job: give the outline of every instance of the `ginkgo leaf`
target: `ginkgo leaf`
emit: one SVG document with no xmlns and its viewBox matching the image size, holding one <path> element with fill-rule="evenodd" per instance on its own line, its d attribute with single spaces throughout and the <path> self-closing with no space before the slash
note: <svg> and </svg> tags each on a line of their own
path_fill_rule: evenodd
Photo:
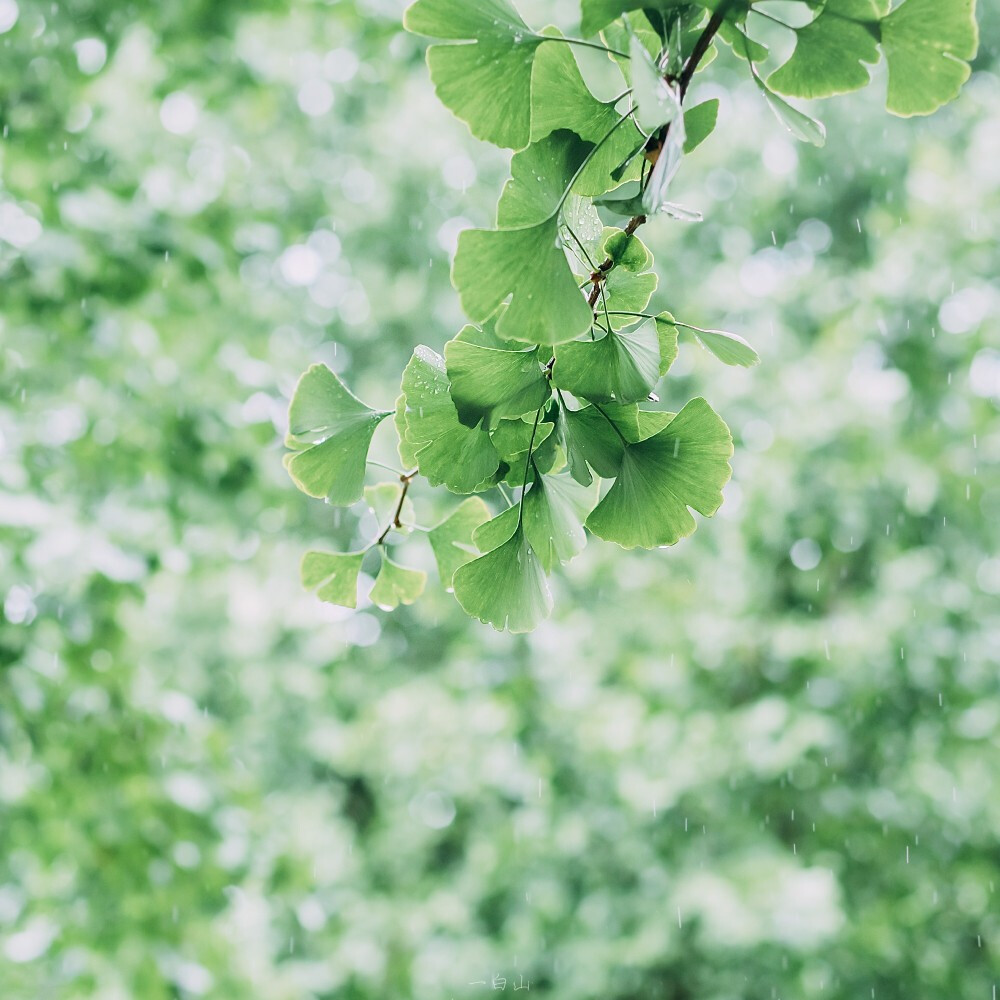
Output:
<svg viewBox="0 0 1000 1000">
<path fill-rule="evenodd" d="M 642 188 L 638 181 L 631 181 L 596 199 L 595 203 L 618 215 L 628 218 L 647 213 L 642 197 Z M 689 222 L 700 222 L 704 218 L 700 211 L 669 202 L 662 202 L 658 209 L 658 213 L 680 221 Z"/>
<path fill-rule="evenodd" d="M 527 145 L 530 139 L 530 100 L 532 65 L 537 49 L 544 39 L 532 32 L 508 0 L 418 0 L 404 14 L 404 25 L 410 32 L 449 41 L 429 48 L 427 56 L 430 74 L 440 100 L 480 138 L 500 146 L 519 149 Z"/>
<path fill-rule="evenodd" d="M 534 143 L 560 129 L 568 129 L 595 146 L 593 154 L 574 183 L 574 191 L 584 195 L 593 196 L 607 191 L 618 183 L 611 175 L 624 161 L 631 161 L 645 142 L 645 137 L 630 123 L 618 127 L 621 116 L 614 101 L 604 102 L 594 97 L 585 83 L 574 55 L 567 44 L 546 45 L 539 51 L 533 67 L 531 138 Z M 634 169 L 624 176 L 638 176 L 640 163 L 636 159 Z M 552 29 L 546 29 L 545 33 L 559 35 Z"/>
<path fill-rule="evenodd" d="M 587 519 L 587 526 L 594 534 L 627 548 L 650 548 L 674 544 L 694 531 L 696 524 L 689 507 L 708 517 L 714 514 L 722 502 L 722 488 L 732 475 L 729 460 L 733 452 L 732 439 L 728 428 L 703 399 L 697 398 L 688 403 L 660 432 L 642 442 L 627 445 L 615 483 Z"/>
<path fill-rule="evenodd" d="M 463 565 L 455 572 L 453 582 L 456 599 L 466 612 L 498 630 L 507 630 L 516 633 L 529 631 L 551 613 L 552 599 L 540 560 L 528 543 L 522 524 L 517 524 L 509 538 L 487 553 Z"/>
<path fill-rule="evenodd" d="M 683 115 L 678 115 L 667 126 L 665 139 L 659 151 L 642 196 L 642 203 L 646 213 L 652 215 L 658 213 L 668 200 L 667 196 L 670 185 L 678 170 L 683 159 L 686 136 L 685 120 Z"/>
<path fill-rule="evenodd" d="M 492 432 L 492 440 L 501 457 L 501 462 L 509 468 L 503 480 L 514 487 L 523 484 L 528 463 L 527 455 L 530 448 L 537 464 L 539 460 L 539 451 L 554 430 L 554 424 L 541 421 L 536 426 L 532 417 L 518 420 L 501 420 Z"/>
<path fill-rule="evenodd" d="M 690 330 L 695 339 L 725 364 L 732 366 L 752 367 L 760 363 L 759 356 L 750 344 L 742 337 L 736 334 L 720 330 L 705 330 L 684 325 L 686 329 Z"/>
<path fill-rule="evenodd" d="M 312 590 L 318 588 L 316 597 L 325 602 L 349 608 L 357 608 L 357 583 L 365 552 L 337 553 L 310 551 L 303 556 L 300 573 L 302 584 L 306 589 Z"/>
<path fill-rule="evenodd" d="M 579 470 L 579 461 L 585 461 L 601 478 L 613 478 L 618 474 L 622 461 L 626 444 L 639 442 L 659 432 L 675 415 L 661 411 L 640 411 L 635 404 L 594 404 L 575 411 L 561 406 L 561 432 L 571 471 L 579 483 L 583 478 L 574 471 L 574 466 Z"/>
<path fill-rule="evenodd" d="M 588 37 L 597 33 L 623 14 L 635 10 L 646 7 L 663 11 L 686 6 L 690 0 L 581 0 L 581 29 L 583 34 Z M 712 8 L 718 0 L 700 0 L 703 6 Z"/>
<path fill-rule="evenodd" d="M 390 413 L 372 409 L 355 397 L 329 368 L 321 364 L 314 364 L 304 373 L 297 384 L 289 409 L 289 445 L 297 450 L 285 456 L 284 463 L 297 487 L 309 495 L 339 506 L 349 506 L 361 498 L 370 441 L 376 427 Z"/>
<path fill-rule="evenodd" d="M 827 0 L 815 19 L 796 30 L 796 46 L 791 57 L 768 77 L 767 84 L 770 89 L 786 95 L 805 98 L 821 98 L 852 91 L 868 85 L 871 76 L 867 65 L 879 62 L 879 19 L 884 12 L 874 0 Z"/>
<path fill-rule="evenodd" d="M 881 41 L 887 59 L 889 75 L 887 109 L 893 113 L 905 117 L 930 114 L 957 96 L 971 72 L 968 61 L 975 57 L 978 49 L 978 28 L 975 15 L 975 0 L 905 0 L 881 21 Z"/>
<path fill-rule="evenodd" d="M 644 311 L 658 285 L 658 277 L 650 268 L 652 264 L 652 255 L 637 236 L 625 234 L 620 228 L 609 227 L 604 230 L 597 248 L 596 257 L 602 260 L 610 259 L 615 266 L 605 275 L 595 307 L 599 317 L 607 310 L 608 314 L 603 317 L 614 330 L 633 324 L 635 318 L 625 315 Z"/>
<path fill-rule="evenodd" d="M 471 493 L 496 472 L 499 466 L 499 456 L 484 428 L 469 428 L 461 423 L 449 393 L 449 386 L 444 359 L 427 347 L 418 346 L 403 373 L 402 386 L 406 399 L 406 435 L 420 471 L 432 485 L 445 485 L 454 492 Z"/>
<path fill-rule="evenodd" d="M 679 94 L 675 86 L 667 81 L 640 40 L 634 34 L 630 40 L 629 52 L 631 63 L 633 97 L 636 106 L 635 115 L 640 127 L 649 135 L 663 125 L 681 116 L 682 112 Z"/>
<path fill-rule="evenodd" d="M 460 235 L 451 275 L 466 314 L 476 323 L 489 318 L 509 295 L 511 301 L 495 325 L 499 337 L 539 344 L 553 344 L 571 340 L 589 328 L 593 316 L 575 281 L 559 239 L 559 201 L 551 203 L 553 191 L 567 192 L 573 177 L 574 167 L 583 162 L 588 146 L 572 133 L 563 131 L 552 135 L 517 155 L 512 162 L 512 176 L 497 207 L 499 225 L 520 227 L 494 230 L 464 230 Z M 546 176 L 546 183 L 531 185 L 518 180 L 537 163 L 540 177 Z M 560 162 L 561 172 L 557 178 L 543 172 Z"/>
<path fill-rule="evenodd" d="M 626 330 L 612 331 L 597 341 L 576 341 L 556 347 L 552 379 L 554 384 L 586 399 L 600 401 L 634 402 L 646 398 L 659 379 L 661 354 L 656 327 L 651 320 Z"/>
<path fill-rule="evenodd" d="M 668 312 L 662 312 L 655 319 L 655 326 L 659 344 L 660 354 L 659 373 L 661 377 L 666 374 L 676 358 L 678 353 L 678 332 L 673 316 Z"/>
<path fill-rule="evenodd" d="M 473 541 L 480 553 L 487 553 L 500 546 L 512 536 L 520 521 L 522 512 L 519 503 L 507 508 L 475 529 L 473 536 Z"/>
<path fill-rule="evenodd" d="M 501 229 L 520 229 L 555 220 L 566 198 L 570 184 L 593 147 L 571 131 L 559 130 L 548 135 L 513 155 L 510 164 L 510 177 L 505 184 L 497 206 L 497 226 Z"/>
<path fill-rule="evenodd" d="M 482 425 L 490 429 L 503 417 L 513 417 L 538 410 L 550 396 L 551 389 L 539 362 L 538 349 L 512 351 L 480 346 L 456 338 L 445 346 L 447 373 L 451 386 L 450 393 L 461 421 L 468 426 Z"/>
<path fill-rule="evenodd" d="M 406 397 L 404 393 L 400 393 L 396 400 L 393 418 L 394 425 L 399 439 L 397 450 L 403 466 L 407 469 L 411 469 L 417 466 L 416 453 L 406 437 L 407 428 L 406 409 Z"/>
<path fill-rule="evenodd" d="M 821 147 L 826 144 L 826 130 L 822 123 L 794 107 L 771 90 L 761 77 L 752 61 L 749 61 L 751 74 L 772 111 L 781 123 L 799 140 Z"/>
<path fill-rule="evenodd" d="M 438 567 L 440 578 L 446 590 L 451 591 L 454 573 L 461 566 L 477 557 L 479 553 L 473 542 L 473 534 L 480 525 L 490 520 L 491 513 L 484 501 L 478 497 L 468 497 L 451 514 L 427 533 Z"/>
<path fill-rule="evenodd" d="M 602 286 L 602 293 L 597 302 L 597 313 L 600 317 L 605 306 L 610 314 L 610 324 L 613 329 L 622 328 L 635 320 L 624 314 L 644 312 L 658 285 L 658 276 L 654 271 L 633 272 L 625 268 L 617 267 L 609 272 Z M 617 312 L 623 315 L 613 315 Z"/>
<path fill-rule="evenodd" d="M 586 544 L 585 520 L 599 499 L 599 484 L 596 480 L 589 486 L 580 485 L 568 472 L 554 475 L 539 475 L 527 491 L 523 499 L 523 525 L 528 541 L 546 573 L 558 562 L 568 562 L 583 550 Z"/>
<path fill-rule="evenodd" d="M 715 128 L 717 123 L 720 101 L 715 97 L 692 107 L 685 111 L 684 116 L 686 137 L 683 150 L 685 154 L 689 154 L 711 135 Z"/>
<path fill-rule="evenodd" d="M 427 577 L 425 572 L 401 566 L 388 557 L 383 551 L 381 566 L 369 596 L 373 604 L 386 611 L 395 610 L 400 604 L 411 605 L 423 593 Z"/>
<path fill-rule="evenodd" d="M 375 485 L 365 486 L 364 491 L 364 499 L 379 525 L 384 528 L 394 519 L 398 507 L 400 525 L 394 526 L 397 531 L 405 534 L 410 532 L 416 520 L 415 510 L 411 499 L 407 496 L 399 508 L 399 499 L 402 489 L 402 483 L 383 482 Z"/>
</svg>

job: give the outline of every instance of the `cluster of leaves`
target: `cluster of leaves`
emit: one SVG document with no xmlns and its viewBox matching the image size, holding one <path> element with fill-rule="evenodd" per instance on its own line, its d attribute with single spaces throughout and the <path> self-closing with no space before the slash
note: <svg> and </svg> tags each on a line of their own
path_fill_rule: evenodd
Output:
<svg viewBox="0 0 1000 1000">
<path fill-rule="evenodd" d="M 721 43 L 742 60 L 780 121 L 800 140 L 823 145 L 824 127 L 780 96 L 824 97 L 857 89 L 870 81 L 869 68 L 885 53 L 889 73 L 888 110 L 899 115 L 928 114 L 958 94 L 978 44 L 973 0 L 907 0 L 890 11 L 888 0 L 795 0 L 782 4 L 744 0 L 582 0 L 582 38 L 569 38 L 553 27 L 534 32 L 507 0 L 417 0 L 405 14 L 408 30 L 440 40 L 427 54 L 439 99 L 481 139 L 515 150 L 493 228 L 461 233 L 451 277 L 471 321 L 440 353 L 420 345 L 405 368 L 395 413 L 366 406 L 324 365 L 313 366 L 302 377 L 291 402 L 286 466 L 305 493 L 343 507 L 365 498 L 385 527 L 366 549 L 347 553 L 308 552 L 302 564 L 303 583 L 328 602 L 355 607 L 359 574 L 368 551 L 379 549 L 381 563 L 370 599 L 387 610 L 414 601 L 425 587 L 426 574 L 393 561 L 387 547 L 416 528 L 409 490 L 416 475 L 458 494 L 496 493 L 507 506 L 496 516 L 479 496 L 471 496 L 428 533 L 443 583 L 469 614 L 499 629 L 530 631 L 552 608 L 545 574 L 580 553 L 589 532 L 627 548 L 671 546 L 696 529 L 692 510 L 709 517 L 720 507 L 733 447 L 729 429 L 703 398 L 696 398 L 674 412 L 644 408 L 678 353 L 678 329 L 686 330 L 726 364 L 751 366 L 760 359 L 738 335 L 690 327 L 666 312 L 647 312 L 657 282 L 651 255 L 634 232 L 654 215 L 697 221 L 700 216 L 667 200 L 680 164 L 716 127 L 718 100 L 683 108 L 693 75 L 711 63 Z M 365 488 L 369 446 L 376 427 L 392 415 L 399 437 L 400 481 Z M 593 95 L 571 50 L 576 46 L 603 49 L 621 72 L 622 93 L 608 102 Z M 791 57 L 765 78 L 760 69 L 771 53 L 757 35 L 776 24 L 797 37 Z M 629 220 L 621 227 L 605 224 L 613 216 Z"/>
</svg>

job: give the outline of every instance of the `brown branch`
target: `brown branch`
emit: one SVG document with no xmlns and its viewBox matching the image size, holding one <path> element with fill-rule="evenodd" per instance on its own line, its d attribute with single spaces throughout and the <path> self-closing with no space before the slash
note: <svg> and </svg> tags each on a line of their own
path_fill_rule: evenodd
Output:
<svg viewBox="0 0 1000 1000">
<path fill-rule="evenodd" d="M 678 83 L 679 103 L 682 103 L 697 67 L 705 56 L 712 41 L 724 22 L 726 11 L 733 0 L 724 0 L 713 14 L 697 41 L 682 70 Z M 615 265 L 615 261 L 609 255 L 592 274 L 590 279 L 594 286 L 588 296 L 588 304 L 593 311 L 599 298 L 601 286 Z M 647 222 L 647 215 L 640 214 L 631 218 L 624 230 L 626 238 L 630 238 L 640 226 Z M 651 140 L 647 147 L 647 153 L 659 153 L 671 124 L 667 123 L 661 130 L 655 143 Z"/>
<path fill-rule="evenodd" d="M 383 544 L 388 535 L 393 528 L 403 528 L 401 517 L 404 503 L 406 499 L 410 485 L 419 470 L 414 469 L 399 476 L 402 487 L 394 513 L 385 528 L 373 544 L 378 545 Z"/>
</svg>

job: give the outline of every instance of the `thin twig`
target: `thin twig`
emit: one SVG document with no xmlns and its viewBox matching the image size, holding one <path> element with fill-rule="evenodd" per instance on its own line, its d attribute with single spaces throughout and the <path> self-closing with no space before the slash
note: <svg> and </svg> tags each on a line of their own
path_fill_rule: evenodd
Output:
<svg viewBox="0 0 1000 1000">
<path fill-rule="evenodd" d="M 420 470 L 414 469 L 409 472 L 400 474 L 400 480 L 402 487 L 393 515 L 384 529 L 376 540 L 374 545 L 382 545 L 393 528 L 399 529 L 403 527 L 401 517 L 403 508 L 411 482 Z"/>
</svg>

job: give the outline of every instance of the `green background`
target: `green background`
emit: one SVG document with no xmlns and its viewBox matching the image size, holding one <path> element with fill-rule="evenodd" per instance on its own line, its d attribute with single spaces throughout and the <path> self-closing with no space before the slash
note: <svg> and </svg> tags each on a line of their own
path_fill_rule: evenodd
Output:
<svg viewBox="0 0 1000 1000">
<path fill-rule="evenodd" d="M 400 31 L 401 2 L 59 2 L 1 2 L 0 93 L 0 995 L 6 1000 L 230 997 L 448 1000 L 515 991 L 574 1000 L 992 997 L 1000 969 L 1000 420 L 1000 79 L 996 72 L 997 11 L 982 11 L 983 49 L 961 100 L 931 119 L 895 120 L 882 110 L 884 84 L 817 108 L 830 133 L 823 151 L 793 142 L 731 56 L 718 59 L 691 94 L 723 97 L 720 130 L 682 167 L 675 199 L 706 214 L 700 226 L 662 220 L 643 228 L 662 279 L 653 304 L 689 322 L 743 333 L 764 358 L 756 370 L 729 369 L 689 342 L 660 393 L 669 407 L 704 393 L 732 427 L 737 450 L 722 512 L 674 550 L 630 554 L 597 542 L 554 580 L 556 613 L 531 636 L 509 637 L 469 620 L 433 579 L 419 604 L 393 614 L 328 608 L 299 589 L 298 560 L 307 547 L 345 548 L 373 533 L 371 517 L 335 511 L 296 493 L 281 467 L 284 407 L 296 377 L 313 360 L 328 363 L 370 404 L 391 408 L 402 368 L 416 343 L 439 348 L 463 323 L 447 271 L 458 230 L 490 223 L 507 157 L 479 143 L 434 100 L 418 40 Z M 530 23 L 575 23 L 572 3 L 525 3 Z M 455 502 L 416 484 L 418 520 L 431 524 Z M 415 540 L 402 551 L 410 564 L 433 568 L 429 548 Z M 375 455 L 393 462 L 392 428 L 376 433 Z"/>
</svg>

